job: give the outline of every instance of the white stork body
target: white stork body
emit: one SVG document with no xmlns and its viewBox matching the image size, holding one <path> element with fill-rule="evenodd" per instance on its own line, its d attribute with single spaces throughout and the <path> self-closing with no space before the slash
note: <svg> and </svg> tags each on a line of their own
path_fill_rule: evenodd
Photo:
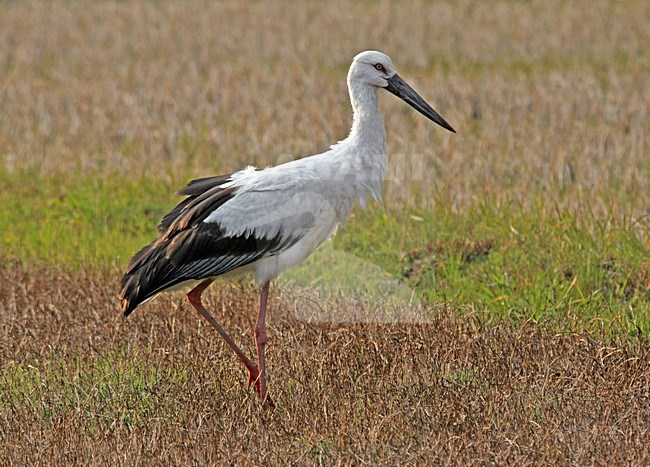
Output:
<svg viewBox="0 0 650 467">
<path fill-rule="evenodd" d="M 159 228 L 161 236 L 133 257 L 122 280 L 121 300 L 125 315 L 160 292 L 187 283 L 203 281 L 187 295 L 191 303 L 221 334 L 249 370 L 249 386 L 253 381 L 263 400 L 267 400 L 264 365 L 264 322 L 268 284 L 286 268 L 298 265 L 344 223 L 356 201 L 364 205 L 369 196 L 379 200 L 386 167 L 385 131 L 379 108 L 379 89 L 384 88 L 397 95 L 433 121 L 450 130 L 455 131 L 396 74 L 390 58 L 379 52 L 369 51 L 356 55 L 348 74 L 348 85 L 353 111 L 353 126 L 348 138 L 332 146 L 330 151 L 261 170 L 250 167 L 230 175 L 193 180 L 178 193 L 189 196 L 164 218 Z M 253 269 L 263 289 L 256 333 L 258 353 L 258 367 L 250 361 L 204 308 L 200 301 L 201 292 L 219 275 Z"/>
<path fill-rule="evenodd" d="M 348 138 L 332 146 L 329 151 L 259 171 L 251 167 L 231 175 L 232 181 L 225 183 L 223 187 L 238 187 L 234 198 L 207 217 L 204 222 L 216 222 L 223 226 L 227 236 L 250 235 L 256 238 L 272 239 L 279 235 L 284 239 L 299 237 L 298 241 L 287 249 L 263 257 L 252 264 L 258 281 L 262 284 L 275 278 L 286 268 L 299 265 L 320 245 L 334 234 L 338 226 L 344 223 L 357 200 L 364 206 L 369 195 L 379 201 L 387 163 L 384 125 L 379 109 L 379 96 L 377 87 L 355 86 L 350 74 L 348 81 L 353 109 L 354 123 Z"/>
<path fill-rule="evenodd" d="M 283 270 L 300 264 L 321 244 L 335 233 L 338 226 L 344 223 L 357 200 L 364 204 L 368 194 L 379 200 L 379 189 L 384 176 L 386 157 L 384 148 L 369 162 L 377 162 L 376 166 L 364 166 L 349 155 L 347 139 L 328 152 L 258 171 L 251 167 L 232 175 L 233 180 L 222 186 L 238 186 L 235 197 L 204 219 L 206 223 L 216 222 L 222 226 L 227 236 L 249 235 L 255 238 L 288 242 L 294 239 L 299 239 L 286 249 L 266 255 L 248 266 L 254 269 L 258 282 L 263 283 L 276 278 Z"/>
</svg>

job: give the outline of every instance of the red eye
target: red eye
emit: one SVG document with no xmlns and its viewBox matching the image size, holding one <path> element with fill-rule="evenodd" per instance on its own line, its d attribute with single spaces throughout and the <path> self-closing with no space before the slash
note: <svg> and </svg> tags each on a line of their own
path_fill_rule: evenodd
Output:
<svg viewBox="0 0 650 467">
<path fill-rule="evenodd" d="M 381 71 L 385 73 L 386 71 L 383 65 L 379 63 L 376 63 L 374 67 L 379 71 Z"/>
</svg>

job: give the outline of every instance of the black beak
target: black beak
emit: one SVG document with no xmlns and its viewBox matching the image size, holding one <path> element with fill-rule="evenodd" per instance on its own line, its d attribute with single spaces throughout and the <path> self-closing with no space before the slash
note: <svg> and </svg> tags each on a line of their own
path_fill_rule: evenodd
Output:
<svg viewBox="0 0 650 467">
<path fill-rule="evenodd" d="M 456 133 L 449 123 L 448 123 L 401 78 L 398 74 L 394 74 L 391 78 L 387 79 L 388 85 L 384 88 L 407 103 L 429 119 L 446 129 L 452 132 Z"/>
</svg>

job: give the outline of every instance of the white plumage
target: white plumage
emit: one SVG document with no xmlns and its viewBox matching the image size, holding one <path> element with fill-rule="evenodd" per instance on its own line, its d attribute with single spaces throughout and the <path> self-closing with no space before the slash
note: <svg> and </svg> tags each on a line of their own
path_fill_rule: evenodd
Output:
<svg viewBox="0 0 650 467">
<path fill-rule="evenodd" d="M 249 385 L 254 382 L 263 401 L 267 401 L 264 361 L 266 299 L 269 282 L 287 268 L 298 265 L 343 224 L 357 201 L 364 205 L 369 197 L 379 201 L 387 163 L 384 125 L 379 109 L 379 90 L 383 88 L 398 96 L 429 118 L 450 131 L 455 130 L 398 76 L 389 57 L 377 51 L 367 51 L 357 55 L 352 62 L 347 79 L 353 114 L 353 124 L 349 136 L 326 152 L 261 170 L 250 167 L 227 176 L 210 177 L 193 181 L 179 192 L 189 196 L 166 216 L 160 226 L 160 237 L 137 253 L 131 261 L 122 280 L 121 299 L 125 315 L 160 292 L 182 284 L 203 281 L 188 294 L 188 298 L 198 311 L 214 325 L 249 370 Z M 204 308 L 200 300 L 201 292 L 219 275 L 252 269 L 263 288 L 255 336 L 258 352 L 258 366 L 249 360 Z"/>
</svg>

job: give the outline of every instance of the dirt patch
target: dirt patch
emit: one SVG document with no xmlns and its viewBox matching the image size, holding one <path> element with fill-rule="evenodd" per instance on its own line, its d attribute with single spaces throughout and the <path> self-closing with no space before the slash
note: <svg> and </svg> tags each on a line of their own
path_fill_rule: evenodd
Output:
<svg viewBox="0 0 650 467">
<path fill-rule="evenodd" d="M 140 308 L 127 321 L 120 317 L 117 299 L 117 277 L 5 266 L 0 285 L 0 463 L 99 463 L 104 464 L 245 462 L 249 463 L 382 462 L 508 463 L 647 464 L 650 459 L 650 345 L 625 339 L 614 343 L 587 331 L 558 335 L 534 323 L 488 323 L 476 313 L 440 309 L 427 325 L 343 325 L 315 326 L 293 319 L 291 294 L 274 295 L 270 307 L 268 360 L 270 389 L 278 407 L 272 412 L 259 410 L 254 394 L 245 391 L 245 373 L 214 332 L 195 315 L 180 293 L 168 295 Z M 238 341 L 250 344 L 257 292 L 250 286 L 219 284 L 206 297 L 206 304 Z"/>
</svg>

